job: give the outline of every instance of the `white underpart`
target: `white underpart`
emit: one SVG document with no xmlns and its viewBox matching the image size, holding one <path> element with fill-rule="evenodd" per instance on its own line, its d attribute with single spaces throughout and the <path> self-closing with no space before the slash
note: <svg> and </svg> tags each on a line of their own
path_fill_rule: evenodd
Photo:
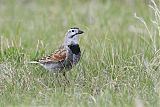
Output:
<svg viewBox="0 0 160 107">
<path fill-rule="evenodd" d="M 78 44 L 79 39 L 78 41 L 78 35 L 76 35 L 72 38 L 66 38 L 68 37 L 65 38 L 64 45 L 65 45 Z"/>
</svg>

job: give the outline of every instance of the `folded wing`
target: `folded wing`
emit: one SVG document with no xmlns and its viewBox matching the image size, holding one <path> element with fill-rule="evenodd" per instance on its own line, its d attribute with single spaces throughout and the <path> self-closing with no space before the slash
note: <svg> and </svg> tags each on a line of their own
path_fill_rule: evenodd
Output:
<svg viewBox="0 0 160 107">
<path fill-rule="evenodd" d="M 67 57 L 67 51 L 63 46 L 61 47 L 56 51 L 50 55 L 42 58 L 37 62 L 44 63 L 54 63 L 64 61 Z"/>
</svg>

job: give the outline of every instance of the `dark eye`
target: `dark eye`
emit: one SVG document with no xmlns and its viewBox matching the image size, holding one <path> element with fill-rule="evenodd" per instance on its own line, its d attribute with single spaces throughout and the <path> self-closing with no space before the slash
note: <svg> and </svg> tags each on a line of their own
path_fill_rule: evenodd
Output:
<svg viewBox="0 0 160 107">
<path fill-rule="evenodd" d="M 74 32 L 74 30 L 71 31 Z"/>
</svg>

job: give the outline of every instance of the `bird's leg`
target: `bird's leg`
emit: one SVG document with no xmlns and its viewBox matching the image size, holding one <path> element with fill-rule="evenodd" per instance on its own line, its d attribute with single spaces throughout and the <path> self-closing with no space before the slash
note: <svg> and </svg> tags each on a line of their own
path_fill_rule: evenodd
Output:
<svg viewBox="0 0 160 107">
<path fill-rule="evenodd" d="M 70 84 L 70 82 L 67 77 L 65 70 L 63 73 L 63 77 L 64 76 L 67 83 L 68 84 Z"/>
<path fill-rule="evenodd" d="M 59 80 L 59 73 L 60 72 L 56 73 L 56 78 L 59 86 L 61 87 L 61 84 Z"/>
</svg>

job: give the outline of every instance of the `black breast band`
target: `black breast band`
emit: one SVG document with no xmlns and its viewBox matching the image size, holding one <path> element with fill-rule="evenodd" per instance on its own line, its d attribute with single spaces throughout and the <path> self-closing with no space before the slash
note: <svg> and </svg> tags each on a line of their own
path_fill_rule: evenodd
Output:
<svg viewBox="0 0 160 107">
<path fill-rule="evenodd" d="M 71 49 L 72 53 L 77 55 L 78 54 L 81 52 L 80 49 L 79 45 L 77 44 L 72 44 L 67 46 Z"/>
</svg>

